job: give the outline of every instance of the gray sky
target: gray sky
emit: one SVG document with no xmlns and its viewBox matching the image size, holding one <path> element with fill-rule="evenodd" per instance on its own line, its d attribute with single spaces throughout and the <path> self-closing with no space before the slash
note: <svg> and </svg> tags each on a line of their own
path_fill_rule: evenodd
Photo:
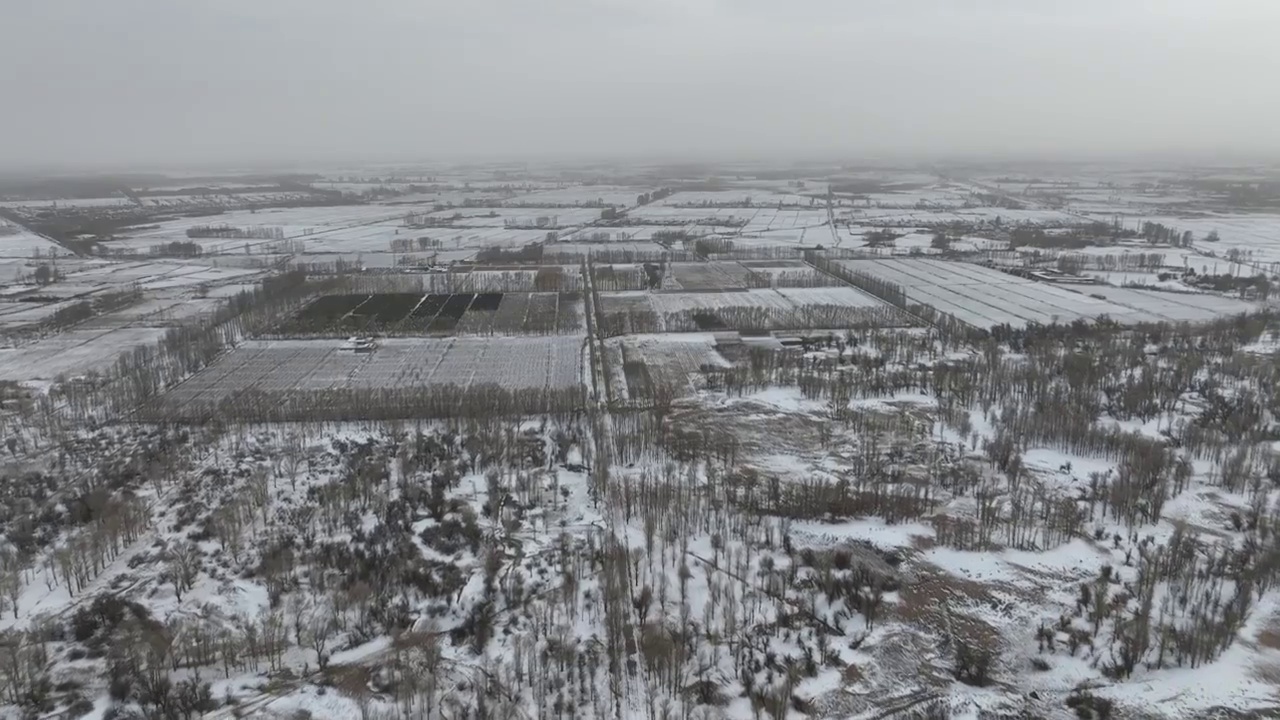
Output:
<svg viewBox="0 0 1280 720">
<path fill-rule="evenodd" d="M 420 0 L 0 0 L 5 32 L 0 47 L 0 165 L 130 165 L 521 156 L 804 157 L 1079 156 L 1280 152 L 1279 0 Z"/>
</svg>

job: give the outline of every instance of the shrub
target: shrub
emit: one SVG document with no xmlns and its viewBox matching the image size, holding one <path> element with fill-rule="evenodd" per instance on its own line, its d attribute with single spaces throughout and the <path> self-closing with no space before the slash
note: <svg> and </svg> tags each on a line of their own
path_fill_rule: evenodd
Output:
<svg viewBox="0 0 1280 720">
<path fill-rule="evenodd" d="M 1073 710 L 1079 720 L 1111 720 L 1115 704 L 1109 699 L 1095 696 L 1085 690 L 1067 697 L 1066 706 Z"/>
<path fill-rule="evenodd" d="M 474 513 L 465 508 L 458 517 L 449 517 L 438 524 L 426 528 L 419 534 L 424 543 L 445 555 L 452 555 L 467 549 L 474 553 L 479 550 L 483 536 L 482 531 L 476 522 Z"/>
<path fill-rule="evenodd" d="M 994 649 L 979 647 L 958 638 L 955 642 L 956 648 L 953 676 L 959 681 L 970 686 L 984 687 L 990 683 L 990 672 L 996 660 L 996 654 Z"/>
</svg>

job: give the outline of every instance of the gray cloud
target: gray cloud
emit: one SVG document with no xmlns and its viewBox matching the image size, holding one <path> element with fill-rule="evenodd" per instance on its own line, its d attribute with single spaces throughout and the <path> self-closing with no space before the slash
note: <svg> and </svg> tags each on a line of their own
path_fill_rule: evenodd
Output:
<svg viewBox="0 0 1280 720">
<path fill-rule="evenodd" d="M 0 164 L 144 165 L 219 162 L 527 156 L 842 156 L 1039 155 L 1099 157 L 1151 153 L 1280 152 L 1280 94 L 1269 88 L 1280 73 L 1280 49 L 1269 36 L 1280 23 L 1280 4 L 1267 0 L 1079 0 L 1070 4 L 1036 0 L 544 0 L 360 0 L 222 0 L 216 4 L 175 0 L 0 0 L 8 32 L 0 48 Z"/>
</svg>

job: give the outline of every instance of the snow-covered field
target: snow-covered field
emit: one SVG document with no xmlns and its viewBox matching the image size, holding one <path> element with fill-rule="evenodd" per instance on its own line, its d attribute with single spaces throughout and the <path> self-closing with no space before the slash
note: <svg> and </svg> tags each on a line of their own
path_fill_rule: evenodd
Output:
<svg viewBox="0 0 1280 720">
<path fill-rule="evenodd" d="M 170 195 L 148 196 L 141 199 L 144 207 L 185 209 L 194 206 L 215 206 L 219 207 L 242 206 L 248 203 L 257 204 L 285 203 L 304 201 L 310 197 L 307 193 L 285 192 L 255 192 L 251 193 L 222 193 L 187 195 Z"/>
<path fill-rule="evenodd" d="M 650 242 L 641 242 L 620 241 L 604 243 L 549 243 L 544 246 L 544 255 L 552 257 L 585 258 L 590 255 L 604 256 L 634 253 L 646 258 L 655 258 L 660 257 L 668 250 L 664 246 Z"/>
<path fill-rule="evenodd" d="M 178 239 L 195 223 L 278 228 L 301 245 L 268 249 L 269 241 L 198 241 L 214 254 L 189 261 L 121 262 L 86 256 L 57 258 L 53 283 L 0 285 L 0 382 L 0 420 L 0 717 L 164 717 L 230 720 L 513 718 L 916 720 L 1280 718 L 1280 474 L 1278 329 L 1259 320 L 1169 326 L 1147 334 L 1099 326 L 969 342 L 963 333 L 940 333 L 801 259 L 796 245 L 831 245 L 825 191 L 833 186 L 842 251 L 878 228 L 907 233 L 884 253 L 930 253 L 935 223 L 965 222 L 953 250 L 1005 250 L 998 237 L 1018 223 L 1061 229 L 1097 208 L 1178 206 L 1196 199 L 1140 172 L 1109 188 L 1088 173 L 944 181 L 925 173 L 828 170 L 798 186 L 800 170 L 757 181 L 746 163 L 668 199 L 632 207 L 657 171 L 472 168 L 369 167 L 324 173 L 326 190 L 433 184 L 460 198 L 488 192 L 505 206 L 457 209 L 465 227 L 406 229 L 403 214 L 432 212 L 431 202 L 260 211 L 173 220 L 114 243 L 139 249 Z M 976 328 L 1111 317 L 1123 324 L 1220 320 L 1261 306 L 1206 292 L 1164 292 L 1118 286 L 1166 267 L 1214 265 L 1204 250 L 1267 245 L 1265 217 L 1240 215 L 1240 231 L 1212 248 L 1174 249 L 1125 242 L 1073 253 L 1085 257 L 1165 255 L 1161 262 L 1098 261 L 1108 285 L 1046 284 L 978 265 L 915 256 L 835 261 L 862 288 L 875 278 Z M 377 271 L 334 282 L 334 294 L 503 289 L 562 283 L 561 291 L 585 288 L 577 260 L 592 251 L 650 255 L 595 258 L 588 294 L 509 293 L 487 311 L 462 314 L 452 337 L 379 337 L 370 353 L 341 340 L 274 340 L 289 309 L 236 319 L 142 373 L 61 386 L 55 378 L 111 371 L 120 355 L 209 314 L 268 273 L 262 262 L 360 261 Z M 547 241 L 548 229 L 510 229 L 543 215 L 562 227 L 544 249 L 563 266 L 522 265 L 518 257 L 404 276 L 386 272 L 400 256 L 474 262 L 483 249 Z M 682 229 L 734 242 L 703 263 L 664 258 L 653 233 Z M 135 287 L 137 303 L 63 329 L 30 327 L 63 308 Z M 428 298 L 384 297 L 362 317 L 393 336 L 379 315 L 411 317 Z M 629 208 L 612 228 L 595 208 L 510 207 L 514 203 L 574 204 L 601 200 Z M 493 336 L 499 317 L 519 329 L 540 313 L 547 336 Z M 994 192 L 1025 203 L 1027 210 L 968 206 Z M 391 254 L 394 240 L 437 239 L 444 248 Z M 0 283 L 36 266 L 18 254 L 0 264 Z M 530 411 L 528 399 L 555 393 L 560 404 Z"/>
<path fill-rule="evenodd" d="M 695 206 L 710 205 L 737 206 L 747 209 L 784 205 L 798 205 L 825 208 L 825 198 L 811 195 L 772 191 L 759 188 L 748 188 L 737 190 L 697 191 L 680 191 L 653 203 L 657 206 Z"/>
<path fill-rule="evenodd" d="M 1081 217 L 1057 210 L 1028 209 L 1017 210 L 995 207 L 979 207 L 953 210 L 863 208 L 840 211 L 839 218 L 852 224 L 870 227 L 900 227 L 941 225 L 964 223 L 988 227 L 1018 225 L 1041 226 L 1072 226 L 1084 223 Z"/>
<path fill-rule="evenodd" d="M 1015 276 L 982 266 L 924 259 L 842 260 L 844 268 L 901 286 L 911 301 L 931 306 L 973 326 L 987 328 L 1005 324 L 1015 327 L 1024 327 L 1032 323 L 1045 325 L 1106 316 L 1123 323 L 1202 321 L 1256 310 L 1257 306 L 1249 302 L 1200 294 L 1180 294 L 1131 289 L 1052 285 Z"/>
<path fill-rule="evenodd" d="M 615 388 L 631 400 L 644 399 L 650 390 L 638 377 L 627 377 L 624 368 L 629 363 L 641 363 L 646 369 L 649 382 L 668 383 L 689 392 L 695 389 L 700 367 L 727 367 L 731 364 L 716 350 L 717 339 L 711 333 L 683 333 L 678 334 L 641 334 L 611 339 L 605 345 L 605 350 L 618 360 L 611 366 L 621 374 L 609 379 Z"/>
<path fill-rule="evenodd" d="M 593 222 L 600 219 L 602 210 L 594 208 L 521 208 L 462 208 L 431 213 L 430 218 L 447 222 L 454 227 L 471 227 L 480 228 L 516 226 L 547 226 L 543 232 L 558 228 L 573 228 Z"/>
<path fill-rule="evenodd" d="M 59 310 L 70 306 L 75 301 L 68 301 L 47 303 L 43 302 L 27 302 L 14 301 L 0 303 L 0 327 L 15 328 L 38 323 L 52 316 Z"/>
<path fill-rule="evenodd" d="M 275 392 L 439 387 L 453 384 L 463 389 L 490 383 L 509 389 L 559 389 L 577 386 L 582 380 L 582 347 L 584 338 L 580 336 L 524 337 L 494 337 L 418 338 L 390 338 L 381 340 L 373 353 L 357 354 L 336 340 L 285 340 L 248 342 L 169 393 L 164 400 L 177 408 L 213 405 L 248 389 Z"/>
<path fill-rule="evenodd" d="M 70 255 L 71 253 L 55 243 L 32 232 L 0 220 L 0 258 L 45 258 Z"/>
<path fill-rule="evenodd" d="M 571 242 L 602 239 L 607 242 L 642 241 L 652 239 L 655 233 L 669 233 L 677 231 L 682 231 L 693 237 L 710 234 L 717 229 L 691 224 L 685 226 L 653 225 L 649 226 L 639 225 L 629 225 L 622 227 L 595 226 L 587 227 L 568 233 L 560 233 L 561 240 Z"/>
<path fill-rule="evenodd" d="M 658 205 L 650 205 L 634 209 L 628 213 L 629 217 L 643 221 L 689 225 L 713 221 L 727 224 L 722 226 L 730 231 L 740 227 L 742 234 L 757 234 L 776 231 L 792 230 L 825 225 L 828 220 L 826 210 L 789 209 L 780 210 L 775 207 L 681 208 Z"/>
<path fill-rule="evenodd" d="M 229 281 L 244 279 L 260 273 L 256 270 L 213 267 L 207 264 L 195 262 L 159 261 L 139 261 L 119 263 L 101 263 L 85 269 L 67 271 L 62 280 L 49 286 L 48 291 L 63 295 L 85 293 L 103 289 L 135 286 L 149 290 L 157 290 L 205 285 L 214 285 Z"/>
<path fill-rule="evenodd" d="M 187 238 L 187 229 L 207 225 L 226 225 L 238 228 L 279 228 L 286 238 L 309 253 L 390 252 L 395 241 L 412 242 L 424 237 L 439 241 L 446 249 L 518 246 L 544 240 L 551 228 L 516 229 L 510 225 L 536 225 L 539 218 L 571 232 L 581 226 L 599 219 L 601 211 L 593 209 L 540 209 L 468 208 L 434 213 L 430 205 L 366 205 L 362 206 L 316 207 L 230 212 L 210 217 L 182 218 L 161 223 L 160 227 L 127 232 L 124 238 L 107 243 L 108 247 L 144 253 L 158 245 L 174 242 L 195 242 L 208 254 L 239 254 L 260 252 L 278 246 L 277 240 L 209 238 Z M 462 216 L 450 222 L 451 227 L 412 228 L 405 225 L 405 216 L 411 213 L 430 214 L 439 220 Z"/>
<path fill-rule="evenodd" d="M 477 227 L 471 228 L 432 228 L 424 230 L 409 231 L 411 237 L 427 237 L 440 241 L 445 249 L 481 249 L 489 247 L 514 248 L 545 240 L 548 231 L 533 229 L 509 229 L 501 227 Z M 327 244 L 332 248 L 342 247 L 343 243 L 336 242 Z"/>
<path fill-rule="evenodd" d="M 0 328 L 18 332 L 0 353 L 0 380 L 49 381 L 60 375 L 77 376 L 92 370 L 105 370 L 114 364 L 119 355 L 138 346 L 154 344 L 171 327 L 209 316 L 231 296 L 254 287 L 250 280 L 259 278 L 261 270 L 220 268 L 197 262 L 118 262 L 89 258 L 61 257 L 47 264 L 55 274 L 51 281 L 40 286 L 32 281 L 33 267 L 23 267 L 24 282 L 0 285 Z M 55 333 L 32 339 L 32 332 L 48 333 L 53 331 L 45 324 L 58 312 L 79 304 L 94 303 L 105 294 L 139 290 L 138 299 L 122 309 L 97 313 Z"/>
<path fill-rule="evenodd" d="M 539 190 L 532 192 L 518 194 L 506 201 L 507 205 L 547 206 L 564 205 L 578 205 L 592 203 L 625 208 L 635 206 L 639 195 L 648 192 L 652 192 L 653 188 L 629 186 L 589 185 L 575 186 L 560 188 Z"/>
<path fill-rule="evenodd" d="M 1161 280 L 1161 274 L 1168 275 L 1168 271 L 1156 272 L 1130 271 L 1102 271 L 1086 269 L 1081 273 L 1087 276 L 1099 279 L 1105 283 L 1119 287 L 1130 286 L 1139 286 L 1181 292 L 1203 292 L 1181 282 L 1177 274 L 1171 279 Z"/>
<path fill-rule="evenodd" d="M 163 327 L 176 325 L 210 315 L 223 304 L 223 300 L 217 297 L 190 297 L 186 294 L 172 293 L 156 293 L 154 297 L 152 297 L 122 310 L 88 320 L 78 327 L 89 328 L 104 328 L 117 327 L 123 324 L 134 326 L 150 326 Z M 250 288 L 253 286 L 241 286 L 238 291 Z"/>
<path fill-rule="evenodd" d="M 51 381 L 61 376 L 73 377 L 93 371 L 105 371 L 112 366 L 120 355 L 138 346 L 155 344 L 167 331 L 166 327 L 136 326 L 100 329 L 72 329 L 53 336 L 15 347 L 0 348 L 0 379 L 20 382 Z"/>
<path fill-rule="evenodd" d="M 31 208 L 36 209 L 77 208 L 105 208 L 135 206 L 136 202 L 123 195 L 109 197 L 97 198 L 61 198 L 39 199 L 9 200 L 0 200 L 0 207 L 15 209 Z"/>
<path fill-rule="evenodd" d="M 663 314 L 703 310 L 720 310 L 728 308 L 755 308 L 764 310 L 793 311 L 801 309 L 807 305 L 832 305 L 854 308 L 882 307 L 883 303 L 875 298 L 851 287 L 824 287 L 820 288 L 784 288 L 721 292 L 627 292 L 611 293 L 600 298 L 605 311 L 618 304 L 628 304 L 639 298 L 655 311 Z"/>
</svg>

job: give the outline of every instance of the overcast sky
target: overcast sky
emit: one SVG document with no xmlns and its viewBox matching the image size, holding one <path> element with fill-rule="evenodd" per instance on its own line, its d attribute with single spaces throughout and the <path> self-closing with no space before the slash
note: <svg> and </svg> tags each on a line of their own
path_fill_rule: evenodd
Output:
<svg viewBox="0 0 1280 720">
<path fill-rule="evenodd" d="M 1230 153 L 1280 154 L 1280 0 L 516 0 L 0 0 L 4 31 L 0 56 L 0 169 L 31 165 L 136 165 L 346 160 L 421 160 L 470 157 L 785 157 L 1085 156 Z"/>
</svg>

